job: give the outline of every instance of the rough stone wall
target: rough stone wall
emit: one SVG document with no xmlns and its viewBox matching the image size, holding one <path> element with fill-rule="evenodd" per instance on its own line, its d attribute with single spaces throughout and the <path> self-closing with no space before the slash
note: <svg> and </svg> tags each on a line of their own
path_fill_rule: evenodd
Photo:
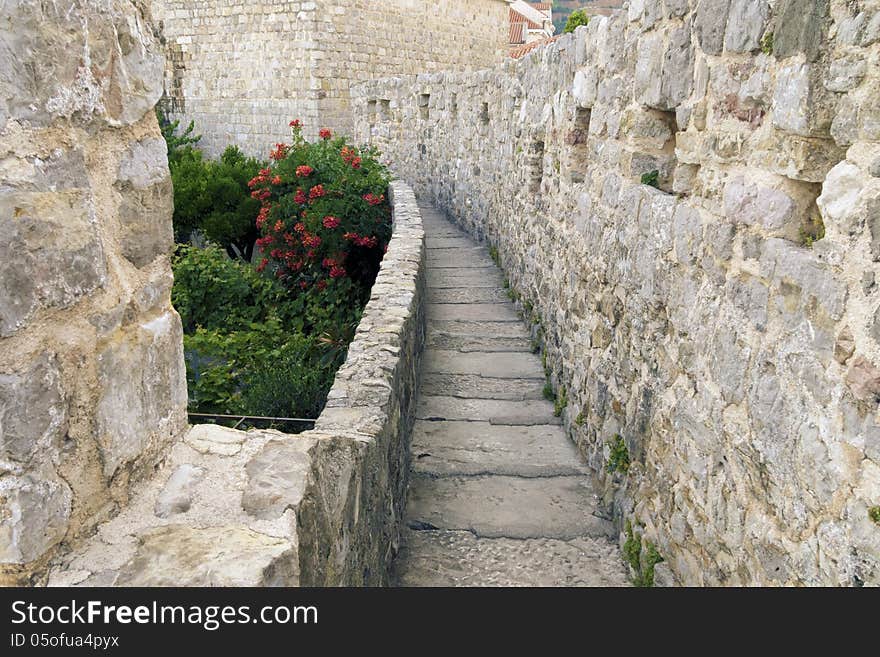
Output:
<svg viewBox="0 0 880 657">
<path fill-rule="evenodd" d="M 494 244 L 523 310 L 544 344 L 547 367 L 558 393 L 567 395 L 566 425 L 592 464 L 605 475 L 607 495 L 623 528 L 625 519 L 656 546 L 680 584 L 880 584 L 880 527 L 869 518 L 869 508 L 880 505 L 880 286 L 880 1 L 806 0 L 633 0 L 619 17 L 593 19 L 589 26 L 518 61 L 474 74 L 437 74 L 369 82 L 353 90 L 357 139 L 377 144 L 418 194 L 445 209 L 468 230 Z M 614 437 L 623 437 L 632 463 L 627 473 L 604 473 Z M 378 116 L 371 111 L 384 98 L 388 111 Z M 640 183 L 655 170 L 657 188 Z"/>
<path fill-rule="evenodd" d="M 170 303 L 172 230 L 171 186 L 164 143 L 152 109 L 162 94 L 163 57 L 142 3 L 119 0 L 60 0 L 50 3 L 19 0 L 4 3 L 0 28 L 0 212 L 0 584 L 31 582 L 60 544 L 75 540 L 126 502 L 131 485 L 149 472 L 186 426 L 186 392 L 180 320 Z"/>
<path fill-rule="evenodd" d="M 350 83 L 388 75 L 489 66 L 505 57 L 507 33 L 507 4 L 502 0 L 338 0 L 248 2 L 244 0 L 153 0 L 154 14 L 166 40 L 168 67 L 166 75 L 167 103 L 171 117 L 186 123 L 194 119 L 205 152 L 217 156 L 227 144 L 236 144 L 250 154 L 265 156 L 271 144 L 289 139 L 288 121 L 300 117 L 307 127 L 307 137 L 314 138 L 321 126 L 349 134 L 352 124 L 348 91 Z"/>
<path fill-rule="evenodd" d="M 409 467 L 409 437 L 412 427 L 420 358 L 425 337 L 425 247 L 421 218 L 412 190 L 397 181 L 391 187 L 394 227 L 392 238 L 345 362 L 337 373 L 327 404 L 312 431 L 294 435 L 264 430 L 244 432 L 211 425 L 196 425 L 174 446 L 160 469 L 136 489 L 127 510 L 99 528 L 95 536 L 51 564 L 49 585 L 114 586 L 279 586 L 384 585 L 399 538 Z"/>
</svg>

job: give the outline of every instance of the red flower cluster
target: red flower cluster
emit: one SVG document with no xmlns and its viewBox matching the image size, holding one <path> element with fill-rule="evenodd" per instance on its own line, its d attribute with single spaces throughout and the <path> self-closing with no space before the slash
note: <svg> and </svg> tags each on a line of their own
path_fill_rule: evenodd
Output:
<svg viewBox="0 0 880 657">
<path fill-rule="evenodd" d="M 355 169 L 359 169 L 363 160 L 358 156 L 356 150 L 346 146 L 341 149 L 341 156 L 344 161 L 349 164 Z"/>
<path fill-rule="evenodd" d="M 282 143 L 276 143 L 275 148 L 271 150 L 269 156 L 271 160 L 280 161 L 286 158 L 288 151 L 289 153 L 290 146 L 286 144 Z"/>
<path fill-rule="evenodd" d="M 296 129 L 301 129 L 302 127 L 302 123 L 299 119 L 295 119 L 291 121 L 290 120 L 289 127 Z"/>
<path fill-rule="evenodd" d="M 309 199 L 314 200 L 322 197 L 326 195 L 326 192 L 323 185 L 319 184 L 310 189 L 309 194 Z"/>
<path fill-rule="evenodd" d="M 335 217 L 331 216 L 325 216 L 322 222 L 323 226 L 328 229 L 334 229 L 338 227 L 341 223 L 339 219 Z"/>
<path fill-rule="evenodd" d="M 272 184 L 277 186 L 282 184 L 282 178 L 277 175 L 272 178 L 271 182 Z"/>
<path fill-rule="evenodd" d="M 371 193 L 365 194 L 363 198 L 369 205 L 374 206 L 379 205 L 385 201 L 385 195 L 376 196 Z"/>
<path fill-rule="evenodd" d="M 310 176 L 314 172 L 313 168 L 307 165 L 302 165 L 296 168 L 296 176 L 301 178 Z"/>
<path fill-rule="evenodd" d="M 346 276 L 346 271 L 343 267 L 337 266 L 333 266 L 330 270 L 330 277 L 335 279 L 340 278 Z"/>
<path fill-rule="evenodd" d="M 300 187 L 296 192 L 294 197 L 294 201 L 296 204 L 303 205 L 307 204 L 308 200 L 303 190 Z"/>
<path fill-rule="evenodd" d="M 319 135 L 321 139 L 328 140 L 332 137 L 332 133 L 329 129 L 325 128 L 324 128 L 319 131 Z"/>
<path fill-rule="evenodd" d="M 354 232 L 348 232 L 343 235 L 344 239 L 352 242 L 361 247 L 374 248 L 378 243 L 377 237 L 367 236 L 361 236 Z"/>
</svg>

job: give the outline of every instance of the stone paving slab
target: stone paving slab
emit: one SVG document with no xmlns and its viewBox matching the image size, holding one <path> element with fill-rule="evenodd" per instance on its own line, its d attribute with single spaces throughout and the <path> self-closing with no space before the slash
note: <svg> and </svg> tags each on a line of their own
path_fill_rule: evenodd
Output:
<svg viewBox="0 0 880 657">
<path fill-rule="evenodd" d="M 457 397 L 465 399 L 490 399 L 519 401 L 543 399 L 543 380 L 533 379 L 514 379 L 483 377 L 477 375 L 467 374 L 422 373 L 421 391 L 423 395 Z"/>
<path fill-rule="evenodd" d="M 434 396 L 421 394 L 417 406 L 416 419 L 435 420 L 459 420 L 486 421 L 498 425 L 507 425 L 526 426 L 542 424 L 561 424 L 560 418 L 553 416 L 553 406 L 545 400 L 512 401 L 488 399 L 463 399 L 447 396 Z"/>
<path fill-rule="evenodd" d="M 485 377 L 509 379 L 536 379 L 544 381 L 545 377 L 542 365 L 532 353 L 521 352 L 465 353 L 449 350 L 431 349 L 425 354 L 422 366 L 425 373 L 435 373 L 474 374 Z"/>
<path fill-rule="evenodd" d="M 436 249 L 442 249 L 466 247 L 472 247 L 474 243 L 469 237 L 459 237 L 432 237 L 426 239 L 426 246 L 429 251 Z"/>
<path fill-rule="evenodd" d="M 457 268 L 441 269 L 433 268 L 428 270 L 426 280 L 429 288 L 457 288 L 467 287 L 471 288 L 484 287 L 502 287 L 504 278 L 497 270 L 480 268 L 476 269 L 465 269 Z"/>
<path fill-rule="evenodd" d="M 596 516 L 597 502 L 591 482 L 584 476 L 558 476 L 542 478 L 531 478 L 497 475 L 435 477 L 414 473 L 408 500 L 408 518 L 444 530 L 467 530 L 482 538 L 542 538 L 573 539 L 581 536 L 612 537 L 613 527 L 610 521 Z"/>
<path fill-rule="evenodd" d="M 566 440 L 562 429 L 558 425 L 518 426 L 498 426 L 485 422 L 433 422 L 416 421 L 411 446 L 414 472 L 436 475 L 462 475 L 497 474 L 536 477 L 587 475 L 590 471 L 578 458 L 577 449 L 571 441 Z"/>
<path fill-rule="evenodd" d="M 498 322 L 505 321 L 522 323 L 512 304 L 506 303 L 443 304 L 428 303 L 427 308 L 429 321 L 489 321 Z"/>
<path fill-rule="evenodd" d="M 478 538 L 466 531 L 417 531 L 407 530 L 404 535 L 404 544 L 393 577 L 399 587 L 429 587 L 452 586 L 458 587 L 513 586 L 571 587 L 578 586 L 599 587 L 628 585 L 624 569 L 617 555 L 617 548 L 607 540 L 581 537 L 565 541 L 545 538 L 520 540 L 503 538 L 495 539 Z"/>
<path fill-rule="evenodd" d="M 433 349 L 456 350 L 464 353 L 471 352 L 506 352 L 511 351 L 532 353 L 532 341 L 524 335 L 512 336 L 479 336 L 453 333 L 432 328 L 428 330 L 426 338 L 426 349 Z"/>
<path fill-rule="evenodd" d="M 453 335 L 480 338 L 490 338 L 494 337 L 503 338 L 522 338 L 529 339 L 528 331 L 522 323 L 510 321 L 476 321 L 454 320 L 439 320 L 429 317 L 428 322 L 429 331 L 437 331 Z"/>
<path fill-rule="evenodd" d="M 449 287 L 445 288 L 429 287 L 427 298 L 429 303 L 457 304 L 490 303 L 504 303 L 508 298 L 508 291 L 500 287 L 490 287 Z"/>
</svg>

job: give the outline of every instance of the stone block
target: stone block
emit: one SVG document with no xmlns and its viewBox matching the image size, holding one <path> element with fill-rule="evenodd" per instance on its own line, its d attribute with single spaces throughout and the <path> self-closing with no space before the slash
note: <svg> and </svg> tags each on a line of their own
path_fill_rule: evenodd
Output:
<svg viewBox="0 0 880 657">
<path fill-rule="evenodd" d="M 55 356 L 45 352 L 34 360 L 24 372 L 0 372 L 0 460 L 20 464 L 28 464 L 35 455 L 47 459 L 58 452 L 67 427 L 67 412 L 64 393 L 61 386 L 61 376 Z"/>
<path fill-rule="evenodd" d="M 80 191 L 56 192 L 8 192 L 0 195 L 0 233 L 5 237 L 0 243 L 0 337 L 10 336 L 27 323 L 39 309 L 66 308 L 105 284 L 106 268 L 104 248 L 98 233 L 91 195 Z"/>
<path fill-rule="evenodd" d="M 53 473 L 45 474 L 40 470 L 21 475 L 9 474 L 0 474 L 0 565 L 25 564 L 38 560 L 60 541 L 66 534 L 71 510 L 72 494 L 66 482 Z"/>
</svg>

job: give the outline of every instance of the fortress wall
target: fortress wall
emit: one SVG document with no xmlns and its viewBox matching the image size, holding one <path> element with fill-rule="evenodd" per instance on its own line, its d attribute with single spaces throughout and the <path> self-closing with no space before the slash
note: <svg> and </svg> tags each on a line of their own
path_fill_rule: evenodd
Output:
<svg viewBox="0 0 880 657">
<path fill-rule="evenodd" d="M 0 57 L 0 315 L 0 584 L 36 582 L 33 576 L 61 546 L 86 533 L 125 503 L 132 485 L 151 472 L 167 447 L 186 427 L 186 392 L 180 319 L 171 306 L 172 196 L 165 147 L 153 110 L 162 92 L 163 56 L 141 3 L 117 0 L 94 3 L 60 0 L 52 3 L 7 2 L 0 24 L 5 49 Z"/>
<path fill-rule="evenodd" d="M 880 3 L 800 0 L 637 0 L 618 17 L 602 18 L 521 60 L 475 73 L 441 73 L 368 82 L 353 90 L 357 139 L 378 145 L 419 195 L 443 208 L 470 232 L 494 244 L 521 307 L 544 346 L 547 367 L 558 394 L 566 396 L 565 423 L 589 461 L 601 472 L 617 521 L 656 545 L 673 580 L 685 584 L 880 584 L 880 528 L 868 511 L 880 504 L 880 53 Z M 618 435 L 632 460 L 628 472 L 605 470 Z"/>
<path fill-rule="evenodd" d="M 460 70 L 489 66 L 507 56 L 507 3 L 502 0 L 336 0 L 248 2 L 241 0 L 154 0 L 154 13 L 166 41 L 168 65 L 166 75 L 167 109 L 185 124 L 192 120 L 203 137 L 201 145 L 210 155 L 218 155 L 227 144 L 236 144 L 249 154 L 265 156 L 273 143 L 289 139 L 288 122 L 293 118 L 303 119 L 309 139 L 322 127 L 350 133 L 352 123 L 348 88 L 351 83 L 392 74 L 408 74 L 449 69 Z"/>
</svg>

